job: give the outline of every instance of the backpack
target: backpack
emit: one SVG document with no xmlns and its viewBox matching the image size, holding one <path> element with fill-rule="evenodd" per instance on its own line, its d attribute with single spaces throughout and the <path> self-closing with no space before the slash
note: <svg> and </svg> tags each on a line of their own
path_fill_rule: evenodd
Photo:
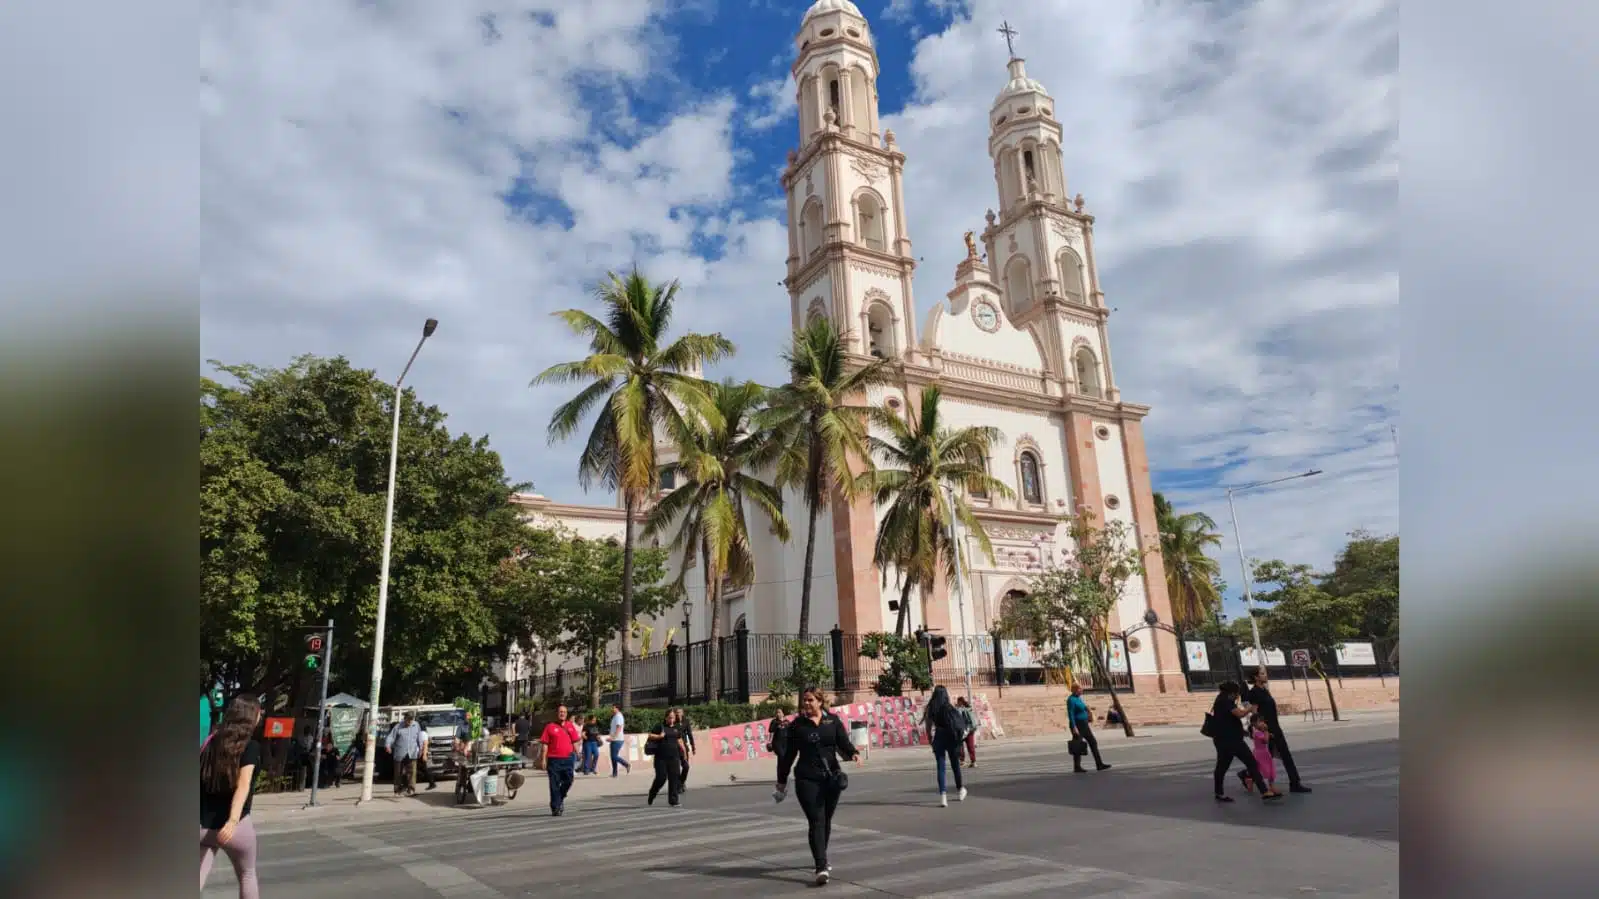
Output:
<svg viewBox="0 0 1599 899">
<path fill-rule="evenodd" d="M 934 722 L 937 727 L 947 732 L 954 739 L 963 739 L 967 729 L 967 720 L 963 710 L 951 702 L 943 709 L 939 719 Z"/>
</svg>

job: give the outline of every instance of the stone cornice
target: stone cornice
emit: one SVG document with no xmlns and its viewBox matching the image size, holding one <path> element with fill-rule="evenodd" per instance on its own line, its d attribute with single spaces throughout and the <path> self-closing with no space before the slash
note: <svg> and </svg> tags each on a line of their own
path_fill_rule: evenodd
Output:
<svg viewBox="0 0 1599 899">
<path fill-rule="evenodd" d="M 875 46 L 860 39 L 848 37 L 845 33 L 840 35 L 811 42 L 806 45 L 791 65 L 791 74 L 797 83 L 809 57 L 839 47 L 846 47 L 865 52 L 871 58 L 875 71 L 871 73 L 873 80 L 880 77 L 881 69 Z"/>
<path fill-rule="evenodd" d="M 824 245 L 821 251 L 795 269 L 793 275 L 784 280 L 784 285 L 792 291 L 801 290 L 813 283 L 817 275 L 831 262 L 838 262 L 875 265 L 893 275 L 913 273 L 916 263 L 913 258 L 870 249 L 850 242 L 836 240 Z"/>
<path fill-rule="evenodd" d="M 620 523 L 626 524 L 626 510 L 620 507 L 558 503 L 538 494 L 516 493 L 511 496 L 510 503 L 524 512 L 552 517 L 558 520 L 577 518 Z M 642 520 L 643 510 L 636 515 L 636 520 Z"/>
<path fill-rule="evenodd" d="M 1078 222 L 1086 231 L 1091 230 L 1094 219 L 1093 215 L 1083 212 L 1076 212 L 1061 203 L 1053 202 L 1041 196 L 1030 199 L 1026 199 L 1015 204 L 1006 210 L 1001 210 L 994 224 L 986 228 L 983 233 L 984 240 L 989 240 L 996 237 L 1021 220 L 1034 216 L 1048 217 L 1054 215 Z"/>
<path fill-rule="evenodd" d="M 1107 420 L 1141 420 L 1149 414 L 1151 406 L 1102 399 L 1073 393 L 1058 396 L 1039 391 L 1029 391 L 955 376 L 930 364 L 914 361 L 902 361 L 898 367 L 909 385 L 919 387 L 937 383 L 946 395 L 970 403 L 1004 409 L 1020 409 L 1046 413 L 1076 413 Z M 1019 376 L 1038 380 L 1041 387 L 1045 381 L 1056 381 L 1051 373 L 953 354 L 934 349 L 920 353 L 936 364 L 947 358 L 1013 378 Z M 867 357 L 852 357 L 852 361 L 858 368 L 870 361 Z"/>
<path fill-rule="evenodd" d="M 846 136 L 836 126 L 831 130 L 824 130 L 818 133 L 796 152 L 795 156 L 781 174 L 780 181 L 783 188 L 788 191 L 797 179 L 803 175 L 814 157 L 828 151 L 837 151 L 850 155 L 873 159 L 894 171 L 902 168 L 906 158 L 905 154 L 899 150 L 880 147 Z"/>
</svg>

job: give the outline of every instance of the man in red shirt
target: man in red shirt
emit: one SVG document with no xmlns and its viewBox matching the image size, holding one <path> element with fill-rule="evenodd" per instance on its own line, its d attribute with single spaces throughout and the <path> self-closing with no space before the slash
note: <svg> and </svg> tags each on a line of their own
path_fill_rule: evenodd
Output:
<svg viewBox="0 0 1599 899">
<path fill-rule="evenodd" d="M 562 816 L 564 807 L 564 800 L 572 785 L 574 777 L 573 750 L 581 741 L 581 734 L 573 723 L 568 720 L 568 709 L 564 704 L 557 707 L 555 721 L 547 724 L 539 739 L 545 748 L 545 760 L 549 785 L 552 816 Z"/>
</svg>

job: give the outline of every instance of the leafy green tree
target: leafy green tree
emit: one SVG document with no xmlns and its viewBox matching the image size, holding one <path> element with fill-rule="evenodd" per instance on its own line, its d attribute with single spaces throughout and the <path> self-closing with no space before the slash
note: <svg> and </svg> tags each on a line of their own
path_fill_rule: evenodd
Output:
<svg viewBox="0 0 1599 899">
<path fill-rule="evenodd" d="M 1155 493 L 1154 498 L 1156 518 L 1160 539 L 1165 579 L 1176 625 L 1180 630 L 1195 628 L 1212 617 L 1215 610 L 1220 608 L 1222 595 L 1217 588 L 1220 565 L 1207 551 L 1221 544 L 1221 536 L 1213 519 L 1200 512 L 1178 513 L 1161 493 Z"/>
<path fill-rule="evenodd" d="M 800 486 L 807 506 L 807 539 L 802 574 L 798 634 L 801 641 L 809 637 L 813 571 L 818 516 L 823 502 L 835 489 L 851 499 L 856 494 L 853 462 L 871 466 L 865 443 L 867 407 L 859 403 L 869 386 L 887 383 L 889 362 L 878 359 L 863 365 L 851 359 L 831 321 L 820 316 L 795 333 L 783 357 L 789 369 L 790 382 L 774 391 L 764 426 L 771 428 L 785 450 L 778 461 L 776 482 L 779 487 Z"/>
<path fill-rule="evenodd" d="M 941 391 L 935 384 L 922 388 L 918 405 L 908 403 L 905 417 L 885 406 L 871 409 L 871 419 L 888 437 L 868 436 L 868 445 L 879 466 L 858 476 L 859 487 L 872 491 L 876 504 L 888 507 L 879 524 L 874 549 L 874 563 L 885 572 L 891 563 L 898 569 L 902 587 L 895 633 L 903 637 L 909 634 L 909 596 L 914 586 L 930 591 L 940 570 L 951 584 L 955 582 L 958 546 L 951 543 L 951 522 L 956 519 L 986 557 L 993 551 L 985 529 L 966 501 L 964 491 L 983 487 L 992 495 L 1009 497 L 1010 489 L 987 473 L 986 459 L 1001 436 L 997 428 L 982 426 L 947 428 L 941 411 Z M 953 500 L 945 487 L 956 488 Z M 959 567 L 969 570 L 969 560 Z"/>
<path fill-rule="evenodd" d="M 873 687 L 877 696 L 902 696 L 907 682 L 917 691 L 925 691 L 932 688 L 931 662 L 925 650 L 914 638 L 882 632 L 875 632 L 863 636 L 859 653 L 861 657 L 885 663 Z"/>
<path fill-rule="evenodd" d="M 679 446 L 677 469 L 683 481 L 659 500 L 646 518 L 645 534 L 652 537 L 675 531 L 669 548 L 683 555 L 677 584 L 682 584 L 697 555 L 703 558 L 706 594 L 710 617 L 708 652 L 712 696 L 720 697 L 723 684 L 719 657 L 724 586 L 739 587 L 754 583 L 757 562 L 751 547 L 747 508 L 754 507 L 768 522 L 772 532 L 785 542 L 790 537 L 780 490 L 753 474 L 779 450 L 756 422 L 768 392 L 756 383 L 729 380 L 709 387 L 715 416 L 688 423 L 688 432 Z"/>
<path fill-rule="evenodd" d="M 660 614 L 678 600 L 679 594 L 665 577 L 668 557 L 665 549 L 636 548 L 629 559 L 624 546 L 613 539 L 593 540 L 574 538 L 567 541 L 564 563 L 559 569 L 562 586 L 563 636 L 557 647 L 584 659 L 591 708 L 597 708 L 603 685 L 598 670 L 607 660 L 607 649 L 616 632 L 616 622 L 622 615 L 622 586 L 631 566 L 631 574 L 636 580 L 631 611 L 638 619 Z M 621 671 L 626 672 L 627 656 L 622 656 Z"/>
<path fill-rule="evenodd" d="M 1023 634 L 1035 650 L 1045 655 L 1047 666 L 1066 665 L 1074 657 L 1087 657 L 1093 668 L 1107 686 L 1111 702 L 1120 717 L 1127 737 L 1135 735 L 1109 676 L 1109 615 L 1129 581 L 1144 574 L 1143 554 L 1126 523 L 1114 519 L 1101 526 L 1089 512 L 1066 518 L 1071 548 L 1062 564 L 1051 564 L 1030 580 L 1027 596 L 1017 598 L 999 624 L 1001 630 Z"/>
<path fill-rule="evenodd" d="M 1306 648 L 1314 650 L 1311 670 L 1323 680 L 1335 721 L 1339 719 L 1339 712 L 1330 682 L 1320 661 L 1321 656 L 1333 652 L 1346 640 L 1359 636 L 1362 610 L 1359 598 L 1333 595 L 1322 588 L 1310 566 L 1271 560 L 1255 566 L 1254 576 L 1258 582 L 1275 585 L 1273 589 L 1256 596 L 1256 601 L 1270 609 L 1260 618 L 1262 641 L 1283 649 Z"/>
<path fill-rule="evenodd" d="M 624 555 L 621 610 L 616 622 L 621 654 L 620 704 L 631 709 L 629 666 L 635 585 L 633 563 L 635 524 L 639 511 L 655 497 L 659 482 L 655 438 L 662 431 L 682 443 L 688 442 L 690 416 L 711 423 L 717 414 L 698 372 L 706 364 L 732 355 L 734 345 L 719 334 L 687 333 L 668 343 L 667 337 L 679 283 L 652 284 L 636 268 L 625 278 L 612 273 L 594 290 L 601 317 L 574 308 L 555 313 L 577 334 L 590 340 L 590 356 L 550 367 L 535 378 L 532 385 L 588 383 L 580 392 L 554 411 L 547 430 L 551 444 L 574 435 L 591 412 L 598 411 L 578 464 L 579 483 L 586 489 L 596 481 L 619 492 L 625 508 Z"/>
<path fill-rule="evenodd" d="M 394 388 L 344 360 L 303 356 L 284 369 L 211 363 L 222 378 L 202 378 L 200 387 L 201 527 L 201 659 L 206 685 L 218 679 L 232 689 L 280 698 L 294 686 L 304 653 L 300 628 L 335 621 L 331 681 L 358 694 L 369 688 L 392 422 Z M 524 539 L 523 526 L 509 500 L 515 489 L 486 439 L 448 433 L 441 409 L 420 403 L 409 389 L 403 395 L 382 695 L 392 701 L 436 699 L 476 690 L 481 671 L 507 644 L 509 635 L 491 600 L 500 565 Z"/>
<path fill-rule="evenodd" d="M 1334 596 L 1345 597 L 1357 602 L 1361 608 L 1360 635 L 1380 638 L 1397 638 L 1399 628 L 1400 547 L 1398 535 L 1376 536 L 1361 529 L 1349 533 L 1349 541 L 1334 561 L 1334 569 L 1322 578 L 1321 588 Z"/>
</svg>

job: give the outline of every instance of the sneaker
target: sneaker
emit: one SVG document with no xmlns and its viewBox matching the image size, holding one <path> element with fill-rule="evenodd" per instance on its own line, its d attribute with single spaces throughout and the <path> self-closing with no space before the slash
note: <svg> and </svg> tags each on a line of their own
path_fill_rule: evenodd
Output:
<svg viewBox="0 0 1599 899">
<path fill-rule="evenodd" d="M 957 801 L 964 801 L 967 797 L 968 793 L 967 788 L 961 787 L 957 794 Z"/>
<path fill-rule="evenodd" d="M 830 867 L 816 871 L 815 876 L 815 883 L 820 886 L 829 882 L 831 875 Z"/>
<path fill-rule="evenodd" d="M 941 792 L 939 795 L 939 803 L 940 807 L 947 807 L 948 801 L 947 794 Z"/>
<path fill-rule="evenodd" d="M 1289 792 L 1307 794 L 1312 792 L 1311 788 L 1302 784 L 1291 784 L 1289 788 Z"/>
<path fill-rule="evenodd" d="M 1106 763 L 1101 763 L 1096 766 L 1097 770 L 1103 771 L 1111 768 L 1112 766 Z"/>
</svg>

